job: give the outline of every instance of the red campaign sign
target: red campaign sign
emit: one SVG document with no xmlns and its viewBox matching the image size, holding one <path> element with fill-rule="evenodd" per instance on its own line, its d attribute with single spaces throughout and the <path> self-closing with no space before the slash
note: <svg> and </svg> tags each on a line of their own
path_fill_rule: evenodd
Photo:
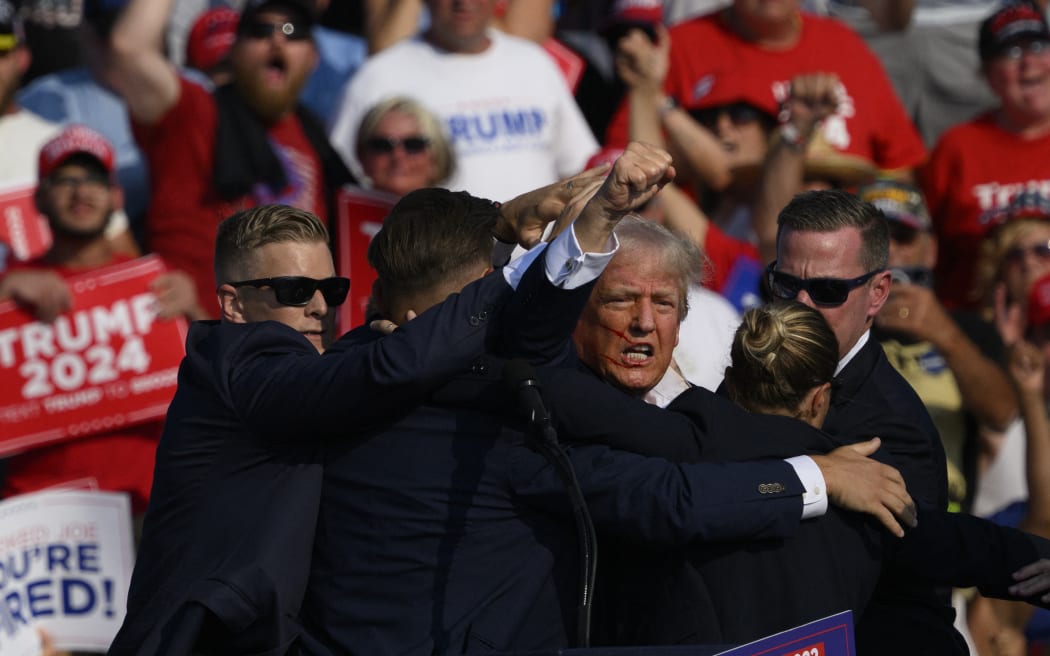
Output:
<svg viewBox="0 0 1050 656">
<path fill-rule="evenodd" d="M 583 73 L 585 66 L 584 60 L 573 51 L 559 41 L 553 38 L 549 38 L 541 45 L 544 49 L 554 60 L 561 72 L 570 90 L 575 93 Z"/>
<path fill-rule="evenodd" d="M 377 274 L 367 262 L 367 249 L 372 239 L 382 226 L 383 221 L 398 199 L 395 195 L 380 191 L 348 186 L 340 190 L 337 196 L 336 239 L 336 266 L 338 274 L 351 278 L 351 289 L 347 300 L 338 310 L 338 330 L 340 334 L 364 323 L 366 306 Z"/>
<path fill-rule="evenodd" d="M 37 184 L 33 179 L 4 185 L 0 189 L 0 241 L 8 246 L 17 260 L 28 261 L 43 255 L 51 247 L 52 237 L 46 218 L 37 211 L 34 195 Z M 0 261 L 0 271 L 4 264 Z"/>
<path fill-rule="evenodd" d="M 67 279 L 73 298 L 73 309 L 50 323 L 35 321 L 29 313 L 8 300 L 0 305 L 0 457 L 35 447 L 129 426 L 163 417 L 176 387 L 178 366 L 183 356 L 187 325 L 184 319 L 157 321 L 154 310 L 155 298 L 147 285 L 166 269 L 159 257 L 151 256 L 99 269 Z"/>
</svg>

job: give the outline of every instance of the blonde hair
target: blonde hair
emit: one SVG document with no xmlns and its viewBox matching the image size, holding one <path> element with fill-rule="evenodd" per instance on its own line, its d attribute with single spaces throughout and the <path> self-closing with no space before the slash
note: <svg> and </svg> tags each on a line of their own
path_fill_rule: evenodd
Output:
<svg viewBox="0 0 1050 656">
<path fill-rule="evenodd" d="M 838 363 L 838 342 L 828 323 L 819 312 L 800 303 L 792 301 L 752 309 L 746 312 L 735 334 L 731 349 L 731 366 L 726 372 L 726 383 L 730 398 L 748 410 L 766 413 L 785 413 L 797 416 L 806 394 L 815 387 L 831 381 Z"/>
<path fill-rule="evenodd" d="M 217 232 L 214 262 L 216 284 L 231 282 L 232 271 L 246 268 L 249 260 L 257 249 L 270 243 L 291 242 L 319 242 L 328 244 L 329 234 L 323 223 L 311 212 L 286 205 L 264 205 L 235 213 L 220 223 Z"/>
<path fill-rule="evenodd" d="M 1001 279 L 1005 255 L 1025 233 L 1038 227 L 1050 226 L 1050 222 L 1042 218 L 1020 218 L 1001 224 L 991 231 L 981 243 L 976 265 L 975 288 L 971 290 L 972 300 L 981 302 L 991 307 L 995 286 Z M 1025 301 L 1025 299 L 1010 299 L 1016 301 Z"/>
<path fill-rule="evenodd" d="M 437 186 L 451 178 L 455 168 L 455 161 L 451 143 L 446 135 L 438 118 L 415 100 L 404 96 L 394 96 L 378 103 L 368 110 L 361 122 L 357 135 L 356 152 L 360 162 L 363 147 L 367 140 L 373 136 L 380 120 L 392 111 L 398 111 L 411 116 L 419 127 L 420 134 L 428 140 L 429 153 L 434 162 L 437 179 L 429 182 L 430 186 Z"/>
</svg>

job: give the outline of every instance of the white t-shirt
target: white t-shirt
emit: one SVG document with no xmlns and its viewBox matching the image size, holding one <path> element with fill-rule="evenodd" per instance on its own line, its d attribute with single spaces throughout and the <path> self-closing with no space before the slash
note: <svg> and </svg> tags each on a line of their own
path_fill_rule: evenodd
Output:
<svg viewBox="0 0 1050 656">
<path fill-rule="evenodd" d="M 691 286 L 688 294 L 689 312 L 679 329 L 679 342 L 674 352 L 674 359 L 685 378 L 693 384 L 715 392 L 723 379 L 725 369 L 730 363 L 730 350 L 735 332 L 741 321 L 739 313 L 723 296 L 703 287 Z"/>
<path fill-rule="evenodd" d="M 454 54 L 436 48 L 419 37 L 392 46 L 367 61 L 347 86 L 329 132 L 331 142 L 357 176 L 362 174 L 354 152 L 357 130 L 363 116 L 373 105 L 396 94 L 415 98 L 442 120 L 456 155 L 456 170 L 446 187 L 501 201 L 580 171 L 599 148 L 554 61 L 534 43 L 490 29 L 491 45 L 480 54 Z"/>
<path fill-rule="evenodd" d="M 14 113 L 0 116 L 0 141 L 3 145 L 4 156 L 0 158 L 0 185 L 23 180 L 35 182 L 37 178 L 38 160 L 39 151 L 42 146 L 61 131 L 61 126 L 46 120 L 24 109 L 20 109 Z"/>
</svg>

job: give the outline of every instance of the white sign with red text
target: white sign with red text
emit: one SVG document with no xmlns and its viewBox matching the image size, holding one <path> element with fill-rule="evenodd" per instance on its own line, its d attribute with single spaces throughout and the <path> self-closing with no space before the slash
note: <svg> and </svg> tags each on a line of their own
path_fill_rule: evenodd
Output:
<svg viewBox="0 0 1050 656">
<path fill-rule="evenodd" d="M 37 322 L 26 310 L 11 302 L 0 303 L 0 457 L 33 447 L 109 431 L 163 417 L 176 387 L 178 366 L 183 356 L 187 325 L 183 319 L 161 321 L 156 318 L 155 298 L 148 284 L 166 269 L 159 258 L 151 256 L 98 269 L 67 279 L 73 297 L 73 309 L 49 323 Z"/>
</svg>

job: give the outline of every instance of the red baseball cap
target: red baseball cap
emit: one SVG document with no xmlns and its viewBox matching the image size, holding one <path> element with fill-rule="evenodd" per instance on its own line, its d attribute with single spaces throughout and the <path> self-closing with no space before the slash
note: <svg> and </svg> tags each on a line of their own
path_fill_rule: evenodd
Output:
<svg viewBox="0 0 1050 656">
<path fill-rule="evenodd" d="M 195 21 L 188 36 L 186 50 L 186 61 L 192 67 L 201 71 L 208 71 L 218 65 L 226 58 L 236 38 L 237 28 L 240 17 L 238 12 L 228 7 L 217 7 L 202 12 Z"/>
<path fill-rule="evenodd" d="M 1036 281 L 1029 292 L 1027 320 L 1029 327 L 1038 327 L 1050 323 L 1050 274 L 1047 274 Z"/>
<path fill-rule="evenodd" d="M 78 154 L 86 154 L 91 156 L 99 162 L 111 177 L 114 172 L 115 155 L 111 145 L 102 135 L 82 125 L 73 124 L 69 126 L 42 147 L 39 154 L 38 173 L 40 179 L 48 177 L 60 166 L 71 157 Z"/>
<path fill-rule="evenodd" d="M 606 21 L 606 27 L 619 24 L 648 25 L 663 23 L 663 0 L 615 0 Z"/>
</svg>

